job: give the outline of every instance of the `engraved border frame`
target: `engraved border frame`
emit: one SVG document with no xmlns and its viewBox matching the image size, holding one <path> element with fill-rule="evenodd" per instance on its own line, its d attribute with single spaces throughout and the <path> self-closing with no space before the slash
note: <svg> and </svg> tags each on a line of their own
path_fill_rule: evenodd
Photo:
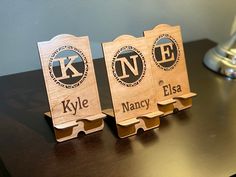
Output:
<svg viewBox="0 0 236 177">
<path fill-rule="evenodd" d="M 80 85 L 86 79 L 88 72 L 88 62 L 86 57 L 82 51 L 72 46 L 62 46 L 60 47 L 54 51 L 50 57 L 49 62 L 49 66 L 48 64 L 49 69 L 49 73 L 51 77 L 55 82 L 57 84 L 62 87 L 67 88 L 69 89 L 74 88 Z M 53 61 L 57 55 L 58 54 L 63 51 L 65 51 L 68 50 L 73 51 L 79 55 L 83 62 L 84 66 L 84 71 L 83 75 L 80 80 L 73 84 L 65 84 L 59 81 L 54 74 L 53 69 Z"/>
<path fill-rule="evenodd" d="M 174 39 L 171 35 L 167 34 L 161 34 L 161 35 L 157 37 L 152 47 L 152 58 L 157 66 L 162 69 L 166 71 L 168 71 L 174 69 L 174 68 L 177 64 L 179 60 L 180 56 L 180 49 L 178 43 L 175 38 Z M 164 39 L 162 38 L 167 38 L 173 42 L 176 46 L 177 50 L 177 57 L 175 62 L 169 67 L 164 67 L 158 63 L 154 53 L 157 42 L 161 39 Z"/>
</svg>

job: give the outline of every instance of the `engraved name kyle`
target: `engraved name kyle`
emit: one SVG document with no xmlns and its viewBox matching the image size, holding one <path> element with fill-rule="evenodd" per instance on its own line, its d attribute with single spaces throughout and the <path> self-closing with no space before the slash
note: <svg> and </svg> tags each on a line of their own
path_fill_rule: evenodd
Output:
<svg viewBox="0 0 236 177">
<path fill-rule="evenodd" d="M 128 102 L 128 101 L 124 103 L 120 104 L 122 105 L 123 112 L 127 112 L 132 111 L 138 109 L 145 108 L 147 110 L 149 109 L 150 101 L 149 99 L 145 99 L 147 100 L 143 100 L 135 102 Z"/>
<path fill-rule="evenodd" d="M 69 112 L 73 114 L 74 115 L 78 114 L 77 113 L 77 109 L 78 110 L 84 109 L 89 107 L 89 104 L 87 99 L 82 99 L 79 97 L 77 97 L 77 99 L 73 101 L 69 100 L 70 99 L 62 101 L 63 113 L 67 113 Z"/>
</svg>

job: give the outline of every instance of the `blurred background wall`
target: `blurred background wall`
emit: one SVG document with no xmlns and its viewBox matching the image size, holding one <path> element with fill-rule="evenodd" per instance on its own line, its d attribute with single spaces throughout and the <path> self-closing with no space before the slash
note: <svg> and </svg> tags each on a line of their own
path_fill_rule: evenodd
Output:
<svg viewBox="0 0 236 177">
<path fill-rule="evenodd" d="M 158 24 L 165 23 L 172 25 L 180 25 L 182 29 L 182 34 L 184 42 L 191 41 L 204 38 L 208 38 L 216 42 L 221 42 L 229 37 L 233 25 L 235 13 L 236 2 L 232 0 L 225 1 L 219 0 L 210 1 L 202 0 L 180 0 L 176 1 L 166 0 L 72 0 L 0 0 L 0 62 L 0 75 L 6 75 L 15 73 L 28 71 L 41 68 L 37 48 L 37 42 L 49 40 L 56 35 L 66 33 L 80 36 L 89 35 L 92 50 L 93 58 L 98 58 L 102 57 L 101 42 L 111 41 L 118 36 L 124 34 L 129 34 L 137 37 L 142 36 L 143 31 L 150 29 Z"/>
</svg>

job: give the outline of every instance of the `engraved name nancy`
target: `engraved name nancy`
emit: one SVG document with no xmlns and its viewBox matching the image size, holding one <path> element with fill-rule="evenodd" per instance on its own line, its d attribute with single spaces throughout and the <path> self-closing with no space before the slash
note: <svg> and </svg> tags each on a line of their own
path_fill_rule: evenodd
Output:
<svg viewBox="0 0 236 177">
<path fill-rule="evenodd" d="M 148 99 L 144 99 L 146 100 L 142 100 L 135 102 L 129 102 L 127 101 L 123 103 L 121 103 L 122 107 L 123 113 L 131 111 L 138 109 L 144 109 L 148 110 L 150 105 L 150 100 Z"/>
</svg>

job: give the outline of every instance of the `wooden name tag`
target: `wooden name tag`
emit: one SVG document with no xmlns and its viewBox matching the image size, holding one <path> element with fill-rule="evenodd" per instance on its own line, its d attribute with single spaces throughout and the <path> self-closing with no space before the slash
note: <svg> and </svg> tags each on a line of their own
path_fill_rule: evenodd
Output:
<svg viewBox="0 0 236 177">
<path fill-rule="evenodd" d="M 192 97 L 196 95 L 195 93 L 191 93 L 190 90 L 186 66 L 181 34 L 179 26 L 171 26 L 163 24 L 156 26 L 153 30 L 145 31 L 144 35 L 146 39 L 150 55 L 154 81 L 154 90 L 157 101 L 158 106 L 160 111 L 164 112 L 165 115 L 172 113 L 174 109 L 182 110 L 188 108 L 192 106 Z"/>
<path fill-rule="evenodd" d="M 158 127 L 160 123 L 159 116 L 162 115 L 162 112 L 158 111 L 156 104 L 157 101 L 154 93 L 153 86 L 153 82 L 151 66 L 148 60 L 148 53 L 146 45 L 144 38 L 136 38 L 132 36 L 127 35 L 123 35 L 115 39 L 114 41 L 105 43 L 102 44 L 109 82 L 113 106 L 113 111 L 103 111 L 106 113 L 114 117 L 116 122 L 119 137 L 123 138 L 131 135 L 136 134 L 138 129 L 142 128 L 144 131 L 153 128 Z"/>
<path fill-rule="evenodd" d="M 78 37 L 71 35 L 63 34 L 55 37 L 49 41 L 37 43 L 40 55 L 42 67 L 48 98 L 50 108 L 50 112 L 46 114 L 52 118 L 54 128 L 57 141 L 61 142 L 69 139 L 77 137 L 78 133 L 82 131 L 86 134 L 100 130 L 104 127 L 103 119 L 105 115 L 101 113 L 101 110 L 96 81 L 93 64 L 88 37 Z"/>
</svg>

